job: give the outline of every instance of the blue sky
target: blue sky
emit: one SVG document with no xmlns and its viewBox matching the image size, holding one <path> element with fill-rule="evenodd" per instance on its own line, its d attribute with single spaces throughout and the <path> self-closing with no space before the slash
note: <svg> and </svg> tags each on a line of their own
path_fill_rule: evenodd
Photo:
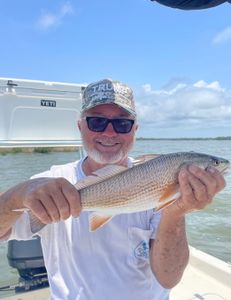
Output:
<svg viewBox="0 0 231 300">
<path fill-rule="evenodd" d="M 138 136 L 155 137 L 197 137 L 231 135 L 231 4 L 224 4 L 210 9 L 195 11 L 185 11 L 169 8 L 148 0 L 110 0 L 50 1 L 2 0 L 0 14 L 0 77 L 6 77 L 78 83 L 87 83 L 108 77 L 126 82 L 133 88 L 136 99 L 140 126 Z"/>
</svg>

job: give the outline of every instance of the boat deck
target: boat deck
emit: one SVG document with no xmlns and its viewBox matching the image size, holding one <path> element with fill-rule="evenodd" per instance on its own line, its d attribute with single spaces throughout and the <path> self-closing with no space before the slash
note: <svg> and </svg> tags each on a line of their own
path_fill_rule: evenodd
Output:
<svg viewBox="0 0 231 300">
<path fill-rule="evenodd" d="M 231 265 L 224 262 L 212 256 L 191 247 L 190 250 L 190 262 L 188 266 L 185 271 L 183 278 L 179 284 L 171 291 L 170 296 L 170 300 L 231 300 Z M 7 300 L 47 300 L 49 297 L 49 288 L 45 288 L 39 290 L 16 295 L 3 299 Z"/>
<path fill-rule="evenodd" d="M 186 269 L 183 278 L 179 284 L 173 289 L 170 295 L 170 300 L 231 300 L 231 265 L 224 262 L 214 257 L 196 249 L 191 247 L 190 250 L 191 254 L 190 259 L 190 263 Z"/>
</svg>

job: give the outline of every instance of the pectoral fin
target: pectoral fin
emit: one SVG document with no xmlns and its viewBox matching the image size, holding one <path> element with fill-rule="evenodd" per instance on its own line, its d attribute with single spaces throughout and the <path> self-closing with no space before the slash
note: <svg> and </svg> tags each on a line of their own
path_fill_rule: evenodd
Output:
<svg viewBox="0 0 231 300">
<path fill-rule="evenodd" d="M 162 194 L 159 200 L 159 205 L 156 209 L 155 211 L 158 211 L 166 207 L 171 204 L 177 199 L 179 198 L 181 194 L 179 190 L 179 184 L 174 183 L 167 186 L 167 187 Z"/>
<path fill-rule="evenodd" d="M 179 184 L 173 183 L 174 184 L 169 184 L 164 190 L 162 193 L 159 201 L 162 202 L 166 202 L 168 200 L 172 200 L 172 199 L 180 196 L 179 188 Z"/>
<path fill-rule="evenodd" d="M 113 216 L 111 215 L 107 215 L 97 212 L 97 213 L 95 212 L 91 214 L 89 218 L 89 225 L 90 231 L 94 231 L 103 226 L 113 218 Z"/>
<path fill-rule="evenodd" d="M 155 212 L 157 212 L 168 206 L 174 202 L 176 202 L 174 201 L 178 198 L 171 200 L 170 201 L 165 203 L 161 205 L 155 209 Z"/>
</svg>

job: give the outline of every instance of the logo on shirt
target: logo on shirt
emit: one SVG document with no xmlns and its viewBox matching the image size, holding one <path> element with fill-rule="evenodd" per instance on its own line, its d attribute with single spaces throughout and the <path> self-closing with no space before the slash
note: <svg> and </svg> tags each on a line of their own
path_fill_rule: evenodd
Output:
<svg viewBox="0 0 231 300">
<path fill-rule="evenodd" d="M 144 240 L 140 243 L 139 243 L 137 247 L 135 248 L 134 253 L 135 257 L 138 258 L 143 258 L 147 259 L 149 254 L 149 247 L 148 243 Z"/>
</svg>

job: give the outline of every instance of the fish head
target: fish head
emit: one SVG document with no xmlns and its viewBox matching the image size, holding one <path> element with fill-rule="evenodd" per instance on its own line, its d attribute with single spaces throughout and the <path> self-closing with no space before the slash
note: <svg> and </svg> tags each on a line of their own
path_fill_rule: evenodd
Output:
<svg viewBox="0 0 231 300">
<path fill-rule="evenodd" d="M 224 158 L 213 156 L 212 155 L 209 163 L 209 166 L 211 166 L 215 168 L 222 173 L 223 173 L 229 168 L 230 164 L 229 160 L 228 160 Z"/>
<path fill-rule="evenodd" d="M 229 160 L 228 160 L 224 158 L 206 154 L 193 152 L 190 152 L 191 156 L 191 160 L 189 157 L 189 164 L 193 164 L 206 170 L 207 169 L 210 167 L 212 167 L 218 170 L 219 172 L 224 173 L 228 168 L 230 164 Z"/>
</svg>

